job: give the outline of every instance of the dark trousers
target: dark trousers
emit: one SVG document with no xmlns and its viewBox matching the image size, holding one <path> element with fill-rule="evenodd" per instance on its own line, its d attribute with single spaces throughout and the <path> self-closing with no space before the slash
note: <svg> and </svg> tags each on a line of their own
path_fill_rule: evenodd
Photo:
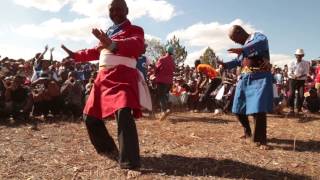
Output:
<svg viewBox="0 0 320 180">
<path fill-rule="evenodd" d="M 204 108 L 206 107 L 210 107 L 210 96 L 213 91 L 215 91 L 222 82 L 222 79 L 220 78 L 215 78 L 213 79 L 212 79 L 210 83 L 208 85 L 208 87 L 207 87 L 203 96 L 200 100 L 199 105 L 200 107 L 198 108 L 199 110 Z"/>
<path fill-rule="evenodd" d="M 118 131 L 119 153 L 119 159 L 120 167 L 124 169 L 134 169 L 140 167 L 140 161 L 139 144 L 137 130 L 135 122 L 133 118 L 132 111 L 130 108 L 125 108 L 118 110 L 115 114 L 118 126 Z M 89 137 L 96 150 L 100 154 L 108 154 L 117 151 L 116 145 L 113 139 L 108 132 L 103 121 L 99 119 L 85 115 L 84 116 L 84 120 L 88 131 Z"/>
<path fill-rule="evenodd" d="M 168 109 L 169 109 L 168 102 L 168 94 L 170 90 L 171 86 L 170 84 L 158 83 L 157 84 L 157 94 L 159 99 L 161 111 L 164 112 Z"/>
<path fill-rule="evenodd" d="M 254 121 L 254 126 L 253 137 L 252 134 L 249 121 L 247 115 L 243 115 L 239 114 L 237 116 L 238 119 L 242 125 L 244 129 L 245 136 L 251 137 L 252 135 L 253 142 L 257 142 L 263 145 L 266 145 L 267 143 L 267 126 L 266 117 L 266 113 L 258 113 L 253 115 Z"/>
<path fill-rule="evenodd" d="M 299 110 L 300 112 L 303 104 L 304 98 L 304 93 L 305 81 L 303 80 L 299 80 L 289 79 L 289 108 L 290 106 L 291 110 L 294 110 L 295 99 L 296 95 L 296 90 L 298 90 L 297 105 L 298 112 Z"/>
</svg>

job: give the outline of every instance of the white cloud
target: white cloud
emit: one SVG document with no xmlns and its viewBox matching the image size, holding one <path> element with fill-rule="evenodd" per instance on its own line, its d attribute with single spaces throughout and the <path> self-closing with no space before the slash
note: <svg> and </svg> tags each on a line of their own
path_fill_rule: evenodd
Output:
<svg viewBox="0 0 320 180">
<path fill-rule="evenodd" d="M 53 18 L 38 25 L 32 24 L 23 25 L 15 29 L 14 31 L 22 35 L 26 35 L 26 36 L 35 38 L 46 39 L 55 38 L 63 41 L 67 40 L 78 41 L 84 40 L 88 43 L 92 42 L 95 39 L 91 33 L 91 29 L 95 27 L 97 28 L 106 29 L 108 21 L 103 18 L 90 18 L 76 19 L 70 22 L 63 22 L 61 19 Z"/>
<path fill-rule="evenodd" d="M 251 25 L 247 23 L 244 23 L 241 19 L 237 19 L 228 24 L 221 24 L 217 22 L 213 22 L 211 23 L 205 24 L 201 22 L 188 27 L 184 29 L 181 29 L 173 32 L 168 35 L 167 38 L 168 39 L 172 38 L 173 36 L 177 36 L 181 41 L 185 42 L 187 46 L 200 47 L 210 47 L 216 51 L 218 52 L 224 50 L 231 47 L 235 45 L 228 37 L 228 31 L 231 26 L 237 24 L 242 26 L 249 32 L 253 32 L 257 30 Z"/>
<path fill-rule="evenodd" d="M 285 54 L 271 54 L 270 60 L 271 58 L 271 62 L 273 65 L 277 65 L 278 67 L 282 67 L 287 64 L 287 65 L 291 65 L 289 64 L 293 61 L 293 57 L 289 55 Z"/>
<path fill-rule="evenodd" d="M 155 39 L 153 40 L 161 41 L 161 38 L 153 35 L 147 34 L 145 34 L 145 39 L 150 40 Z"/>
<path fill-rule="evenodd" d="M 111 0 L 13 0 L 17 4 L 28 8 L 32 7 L 44 11 L 59 12 L 65 5 L 70 5 L 71 7 L 70 11 L 74 12 L 80 15 L 83 15 L 87 17 L 106 17 L 108 14 L 108 4 L 110 4 Z M 165 0 L 126 0 L 129 8 L 129 18 L 132 20 L 143 17 L 143 16 L 147 16 L 157 21 L 167 21 L 171 19 L 176 15 L 175 13 L 176 11 L 174 6 Z"/>
<path fill-rule="evenodd" d="M 201 22 L 190 26 L 184 29 L 177 30 L 171 33 L 167 36 L 167 40 L 175 36 L 179 38 L 183 44 L 187 46 L 189 54 L 186 60 L 186 64 L 192 65 L 195 59 L 198 59 L 204 52 L 207 47 L 211 47 L 219 57 L 225 58 L 225 61 L 228 61 L 236 57 L 232 54 L 228 54 L 226 50 L 237 45 L 228 38 L 228 31 L 231 26 L 237 24 L 242 26 L 250 33 L 257 31 L 250 23 L 246 23 L 239 19 L 237 19 L 227 24 L 221 24 L 217 22 L 212 22 L 207 24 L 201 23 Z M 290 55 L 282 54 L 271 54 L 271 63 L 278 66 L 282 66 L 288 64 L 292 61 L 292 57 Z M 190 49 L 195 49 L 193 48 L 200 49 L 202 50 L 191 51 Z"/>
<path fill-rule="evenodd" d="M 14 59 L 18 59 L 22 58 L 23 59 L 28 60 L 34 57 L 36 53 L 41 52 L 44 50 L 42 49 L 38 50 L 40 49 L 29 47 L 25 47 L 9 44 L 0 44 L 0 52 L 1 58 L 8 57 Z M 60 60 L 66 56 L 65 52 L 58 48 L 57 47 L 53 53 L 54 59 L 55 60 Z M 49 59 L 50 57 L 49 51 L 47 54 L 46 52 L 45 58 Z"/>
<path fill-rule="evenodd" d="M 171 19 L 171 18 L 175 16 L 175 10 L 174 6 L 166 1 L 162 0 L 126 0 L 129 8 L 129 19 L 133 20 L 143 17 L 141 16 L 146 16 L 150 17 L 155 20 L 160 21 L 167 21 Z M 87 0 L 76 0 L 72 5 L 71 10 L 79 14 L 84 15 L 90 17 L 100 17 L 108 15 L 108 10 L 107 5 L 110 4 L 111 0 L 95 0 L 91 1 Z"/>
<path fill-rule="evenodd" d="M 33 7 L 34 8 L 44 11 L 58 12 L 61 8 L 65 6 L 70 0 L 14 0 L 15 3 L 22 6 L 29 8 Z"/>
<path fill-rule="evenodd" d="M 38 52 L 34 50 L 34 49 L 26 47 L 19 47 L 15 45 L 5 44 L 0 44 L 0 54 L 2 58 L 7 57 L 16 59 L 23 58 L 31 59 L 35 54 L 36 53 Z"/>
</svg>

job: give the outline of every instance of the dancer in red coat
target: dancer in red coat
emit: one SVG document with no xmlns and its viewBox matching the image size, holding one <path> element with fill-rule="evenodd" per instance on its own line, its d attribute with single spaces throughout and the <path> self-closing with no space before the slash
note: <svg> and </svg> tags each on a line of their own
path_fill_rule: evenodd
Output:
<svg viewBox="0 0 320 180">
<path fill-rule="evenodd" d="M 91 141 L 98 153 L 106 156 L 114 160 L 119 159 L 120 167 L 124 169 L 136 169 L 140 167 L 140 161 L 138 135 L 134 118 L 139 118 L 141 115 L 141 108 L 146 104 L 143 102 L 151 102 L 148 97 L 144 96 L 143 88 L 141 88 L 141 82 L 144 81 L 136 68 L 136 61 L 144 50 L 144 32 L 142 28 L 131 24 L 127 18 L 128 12 L 127 3 L 123 0 L 113 0 L 109 8 L 110 18 L 114 23 L 105 34 L 102 30 L 96 29 L 92 30 L 93 35 L 100 40 L 100 44 L 96 48 L 82 50 L 77 52 L 73 52 L 62 46 L 69 55 L 77 62 L 81 62 L 95 60 L 99 59 L 99 72 L 84 109 L 84 118 Z M 115 116 L 118 126 L 119 152 L 112 138 L 109 134 L 102 120 L 102 119 L 111 116 Z M 150 103 L 148 103 L 147 108 L 150 109 Z"/>
</svg>

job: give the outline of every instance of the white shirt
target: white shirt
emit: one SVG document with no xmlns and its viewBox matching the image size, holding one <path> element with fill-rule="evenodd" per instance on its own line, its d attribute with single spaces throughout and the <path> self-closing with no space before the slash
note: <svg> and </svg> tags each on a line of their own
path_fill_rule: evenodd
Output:
<svg viewBox="0 0 320 180">
<path fill-rule="evenodd" d="M 299 64 L 296 60 L 292 62 L 289 68 L 289 77 L 290 79 L 303 80 L 307 80 L 307 77 L 309 73 L 310 63 L 304 60 L 302 60 Z"/>
</svg>

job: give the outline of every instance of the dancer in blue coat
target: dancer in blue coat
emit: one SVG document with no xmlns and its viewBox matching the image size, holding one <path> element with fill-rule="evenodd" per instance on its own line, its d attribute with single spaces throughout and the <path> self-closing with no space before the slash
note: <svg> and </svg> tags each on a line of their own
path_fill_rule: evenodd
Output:
<svg viewBox="0 0 320 180">
<path fill-rule="evenodd" d="M 244 128 L 244 135 L 240 138 L 247 138 L 252 137 L 253 141 L 263 149 L 267 149 L 267 131 L 266 114 L 272 111 L 273 101 L 272 76 L 271 72 L 270 57 L 267 37 L 261 33 L 257 32 L 249 35 L 240 25 L 235 25 L 230 28 L 229 35 L 230 39 L 242 46 L 239 48 L 234 48 L 227 50 L 231 53 L 235 53 L 239 56 L 231 61 L 226 63 L 220 62 L 226 69 L 231 69 L 241 65 L 241 73 L 240 78 L 237 84 L 234 100 L 232 111 L 237 117 Z M 248 119 L 248 115 L 253 115 L 255 127 L 254 127 L 253 136 Z"/>
</svg>

